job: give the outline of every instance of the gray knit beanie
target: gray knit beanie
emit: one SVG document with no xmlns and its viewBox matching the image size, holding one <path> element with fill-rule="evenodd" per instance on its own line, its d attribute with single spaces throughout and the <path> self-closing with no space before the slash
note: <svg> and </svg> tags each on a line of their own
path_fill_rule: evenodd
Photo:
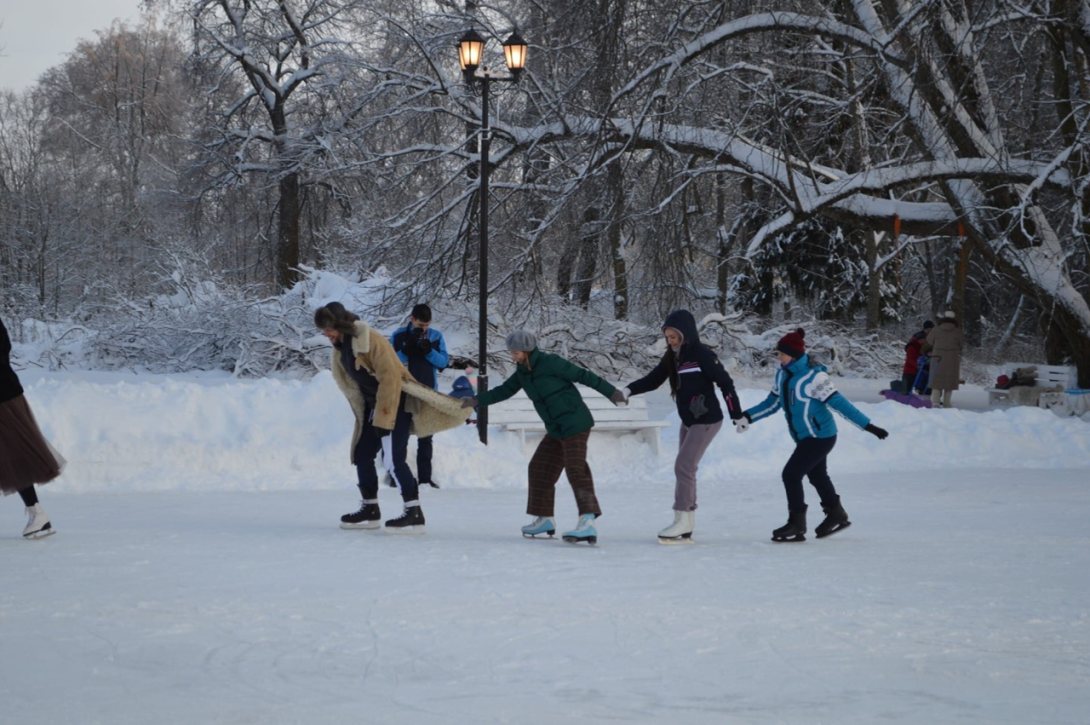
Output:
<svg viewBox="0 0 1090 725">
<path fill-rule="evenodd" d="M 537 347 L 537 341 L 535 336 L 531 332 L 521 329 L 511 332 L 506 339 L 506 346 L 508 351 L 516 351 L 529 352 L 533 350 Z"/>
</svg>

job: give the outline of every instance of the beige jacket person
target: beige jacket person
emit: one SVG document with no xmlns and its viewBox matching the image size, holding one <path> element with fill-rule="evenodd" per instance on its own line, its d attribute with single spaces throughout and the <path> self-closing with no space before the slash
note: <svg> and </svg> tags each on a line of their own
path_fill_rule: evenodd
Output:
<svg viewBox="0 0 1090 725">
<path fill-rule="evenodd" d="M 960 363 L 963 338 L 961 329 L 952 317 L 944 317 L 928 333 L 923 350 L 931 356 L 929 388 L 943 390 L 958 390 L 960 382 Z"/>
<path fill-rule="evenodd" d="M 398 358 L 386 336 L 373 329 L 361 320 L 353 324 L 354 334 L 350 339 L 357 369 L 364 369 L 379 381 L 372 424 L 375 428 L 393 430 L 402 393 L 406 394 L 405 410 L 412 415 L 411 434 L 422 438 L 465 424 L 466 412 L 461 406 L 460 400 L 442 394 L 416 381 Z M 338 349 L 333 348 L 331 367 L 334 380 L 349 402 L 356 419 L 350 451 L 351 456 L 361 435 L 365 412 L 365 402 L 359 387 L 343 367 Z"/>
</svg>

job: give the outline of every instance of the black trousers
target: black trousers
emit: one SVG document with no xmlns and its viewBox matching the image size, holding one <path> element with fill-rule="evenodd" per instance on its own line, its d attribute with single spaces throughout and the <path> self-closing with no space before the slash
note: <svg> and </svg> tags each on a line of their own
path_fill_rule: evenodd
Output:
<svg viewBox="0 0 1090 725">
<path fill-rule="evenodd" d="M 374 463 L 380 451 L 384 453 L 384 463 L 398 485 L 404 502 L 416 502 L 418 498 L 418 483 L 407 462 L 407 449 L 412 418 L 411 414 L 407 413 L 402 405 L 398 411 L 394 428 L 389 435 L 388 450 L 384 450 L 384 440 L 378 434 L 370 421 L 374 411 L 368 407 L 360 438 L 355 447 L 353 459 L 357 469 L 358 484 L 364 500 L 378 500 L 378 480 Z"/>
<path fill-rule="evenodd" d="M 20 490 L 19 494 L 27 508 L 31 507 L 37 504 L 39 501 L 36 491 L 33 485 Z"/>
<path fill-rule="evenodd" d="M 789 511 L 802 511 L 806 509 L 805 497 L 802 482 L 803 476 L 807 477 L 818 493 L 823 504 L 832 505 L 838 501 L 837 493 L 827 472 L 827 457 L 836 443 L 836 436 L 828 438 L 806 438 L 799 441 L 783 470 L 782 477 L 788 502 Z"/>
<path fill-rule="evenodd" d="M 416 459 L 417 463 L 417 474 L 420 482 L 432 482 L 432 474 L 433 440 L 431 436 L 422 438 L 418 438 L 417 455 Z"/>
</svg>

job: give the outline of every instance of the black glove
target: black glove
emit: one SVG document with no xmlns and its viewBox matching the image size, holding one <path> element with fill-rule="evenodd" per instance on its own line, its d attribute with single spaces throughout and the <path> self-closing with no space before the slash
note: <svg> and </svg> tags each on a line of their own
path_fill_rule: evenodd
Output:
<svg viewBox="0 0 1090 725">
<path fill-rule="evenodd" d="M 412 334 L 406 334 L 402 339 L 400 347 L 401 352 L 408 356 L 418 354 L 418 339 Z"/>
<path fill-rule="evenodd" d="M 885 430 L 872 424 L 867 424 L 864 429 L 867 432 L 877 437 L 878 439 L 883 440 L 888 437 L 889 433 Z"/>
<path fill-rule="evenodd" d="M 461 399 L 461 408 L 476 408 L 478 405 L 478 400 L 476 397 L 470 396 Z"/>
<path fill-rule="evenodd" d="M 615 391 L 611 394 L 609 399 L 616 405 L 619 406 L 628 402 L 623 391 L 619 389 L 615 389 Z"/>
<path fill-rule="evenodd" d="M 436 341 L 430 340 L 422 337 L 418 342 L 418 347 L 420 354 L 425 355 L 429 354 L 432 350 L 436 349 L 437 345 Z"/>
</svg>

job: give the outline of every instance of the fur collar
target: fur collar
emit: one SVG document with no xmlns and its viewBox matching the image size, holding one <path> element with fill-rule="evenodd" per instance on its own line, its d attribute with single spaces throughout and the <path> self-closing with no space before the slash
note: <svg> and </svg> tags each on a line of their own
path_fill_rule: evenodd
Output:
<svg viewBox="0 0 1090 725">
<path fill-rule="evenodd" d="M 370 350 L 370 334 L 371 328 L 365 323 L 361 321 L 356 321 L 353 323 L 354 331 L 352 341 L 352 349 L 353 355 L 368 354 Z"/>
</svg>

